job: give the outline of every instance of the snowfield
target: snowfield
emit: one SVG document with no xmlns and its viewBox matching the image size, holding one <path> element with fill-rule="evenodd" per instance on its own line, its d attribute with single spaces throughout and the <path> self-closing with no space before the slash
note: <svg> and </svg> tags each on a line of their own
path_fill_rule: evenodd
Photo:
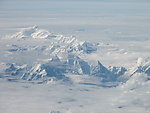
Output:
<svg viewBox="0 0 150 113">
<path fill-rule="evenodd" d="M 74 36 L 67 37 L 60 34 L 55 34 L 48 31 L 37 26 L 26 28 L 24 28 L 12 35 L 9 35 L 0 39 L 0 68 L 0 113 L 71 113 L 150 113 L 150 63 L 149 51 L 143 52 L 146 54 L 141 54 L 142 52 L 119 48 L 117 45 L 99 42 L 80 41 Z"/>
</svg>

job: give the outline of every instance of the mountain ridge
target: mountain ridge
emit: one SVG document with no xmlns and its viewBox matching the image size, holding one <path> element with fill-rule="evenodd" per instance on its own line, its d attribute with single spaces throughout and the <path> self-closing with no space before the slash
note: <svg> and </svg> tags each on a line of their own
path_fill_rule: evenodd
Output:
<svg viewBox="0 0 150 113">
<path fill-rule="evenodd" d="M 29 52 L 31 55 L 35 53 L 39 56 L 42 56 L 37 60 L 35 57 L 35 61 L 26 64 L 26 60 L 24 61 L 25 63 L 21 64 L 13 63 L 5 64 L 7 65 L 5 69 L 4 68 L 4 73 L 7 75 L 11 75 L 17 79 L 21 79 L 29 81 L 38 80 L 46 80 L 53 79 L 58 80 L 62 79 L 69 80 L 69 77 L 66 77 L 65 74 L 84 75 L 88 75 L 92 77 L 96 77 L 101 78 L 100 81 L 103 82 L 120 82 L 128 80 L 130 76 L 132 76 L 137 73 L 144 73 L 148 75 L 149 77 L 150 73 L 150 66 L 149 59 L 147 59 L 147 62 L 145 61 L 141 58 L 138 59 L 137 64 L 134 68 L 135 69 L 127 69 L 124 67 L 111 66 L 107 67 L 102 64 L 99 60 L 95 59 L 92 59 L 97 63 L 93 65 L 88 62 L 90 61 L 83 59 L 83 57 L 95 53 L 96 53 L 99 48 L 99 43 L 93 43 L 86 41 L 79 41 L 75 36 L 67 37 L 66 37 L 62 35 L 56 35 L 47 31 L 47 30 L 40 29 L 36 26 L 35 26 L 23 29 L 10 37 L 9 39 L 13 39 L 19 42 L 19 43 L 22 42 L 22 45 L 16 44 L 9 45 L 10 49 L 7 50 L 12 54 L 12 55 L 18 53 L 20 54 L 18 55 L 26 54 Z M 36 42 L 32 42 L 29 46 L 28 40 L 29 42 L 32 38 Z M 46 59 L 42 57 L 47 55 L 48 59 L 46 62 Z M 26 46 L 23 45 L 26 40 L 27 42 Z M 42 45 L 42 44 L 47 42 L 47 45 Z M 34 44 L 33 46 L 32 43 Z"/>
</svg>

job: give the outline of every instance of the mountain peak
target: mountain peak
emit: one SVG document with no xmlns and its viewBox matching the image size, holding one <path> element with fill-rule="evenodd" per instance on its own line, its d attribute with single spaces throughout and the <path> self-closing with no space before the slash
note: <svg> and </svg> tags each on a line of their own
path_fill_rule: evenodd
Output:
<svg viewBox="0 0 150 113">
<path fill-rule="evenodd" d="M 137 73 L 144 73 L 148 75 L 150 75 L 150 58 L 149 57 L 144 59 L 142 58 L 138 58 L 136 64 L 136 66 L 131 69 L 131 73 L 133 73 L 130 75 L 133 75 Z"/>
<path fill-rule="evenodd" d="M 39 29 L 39 27 L 35 25 L 35 26 L 30 27 L 26 28 L 23 28 L 18 32 L 11 36 L 11 38 L 17 38 L 21 39 L 28 38 L 38 38 L 42 39 L 47 38 L 53 38 L 58 37 L 52 33 L 51 33 L 44 29 Z"/>
</svg>

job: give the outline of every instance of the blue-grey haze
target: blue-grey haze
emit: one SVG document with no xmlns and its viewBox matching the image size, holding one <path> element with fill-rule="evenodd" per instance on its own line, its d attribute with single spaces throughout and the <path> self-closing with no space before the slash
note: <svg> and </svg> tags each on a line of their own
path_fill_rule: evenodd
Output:
<svg viewBox="0 0 150 113">
<path fill-rule="evenodd" d="M 38 25 L 43 28 L 47 29 L 52 32 L 59 33 L 67 35 L 75 35 L 82 40 L 86 40 L 111 41 L 129 41 L 127 40 L 136 41 L 141 41 L 150 40 L 150 1 L 146 0 L 125 0 L 127 1 L 121 0 L 0 0 L 0 37 L 10 33 L 13 33 L 18 30 L 18 28 L 26 27 L 36 25 Z"/>
</svg>

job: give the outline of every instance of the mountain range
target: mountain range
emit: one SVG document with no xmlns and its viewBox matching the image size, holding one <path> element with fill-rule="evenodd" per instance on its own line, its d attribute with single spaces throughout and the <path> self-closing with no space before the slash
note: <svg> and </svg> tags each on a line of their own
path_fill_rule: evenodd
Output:
<svg viewBox="0 0 150 113">
<path fill-rule="evenodd" d="M 9 49 L 7 49 L 8 52 L 15 55 L 21 55 L 28 54 L 32 56 L 32 54 L 37 54 L 37 51 L 40 57 L 34 56 L 34 61 L 32 62 L 26 63 L 29 61 L 25 60 L 23 64 L 22 61 L 20 63 L 16 62 L 9 63 L 5 63 L 6 66 L 3 70 L 3 75 L 9 75 L 9 77 L 13 77 L 17 80 L 24 79 L 22 80 L 34 81 L 39 80 L 43 81 L 56 80 L 67 80 L 71 79 L 67 76 L 64 75 L 68 74 L 74 76 L 78 75 L 82 76 L 87 75 L 92 77 L 96 77 L 100 78 L 100 82 L 123 82 L 125 78 L 129 79 L 128 77 L 132 76 L 137 73 L 144 73 L 150 76 L 150 61 L 148 57 L 145 61 L 141 58 L 138 59 L 137 64 L 131 69 L 127 69 L 124 67 L 109 66 L 109 67 L 104 66 L 99 60 L 95 59 L 96 64 L 91 64 L 89 60 L 84 59 L 84 56 L 91 54 L 96 53 L 99 48 L 99 43 L 95 43 L 84 41 L 79 41 L 75 36 L 67 37 L 66 37 L 62 35 L 56 35 L 47 31 L 47 30 L 40 29 L 36 26 L 34 26 L 29 28 L 25 28 L 15 34 L 6 37 L 6 39 L 18 41 L 22 43 L 22 44 L 18 43 L 10 45 L 9 44 Z M 48 56 L 44 59 L 43 56 Z M 41 42 L 45 44 L 43 46 Z M 29 42 L 32 41 L 34 42 Z"/>
</svg>

